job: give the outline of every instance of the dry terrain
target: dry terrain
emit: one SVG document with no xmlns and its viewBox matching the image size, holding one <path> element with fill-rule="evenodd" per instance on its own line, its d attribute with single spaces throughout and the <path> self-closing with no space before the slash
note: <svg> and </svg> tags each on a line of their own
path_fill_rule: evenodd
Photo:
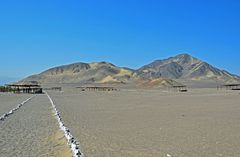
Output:
<svg viewBox="0 0 240 157">
<path fill-rule="evenodd" d="M 174 91 L 129 89 L 122 89 L 119 91 L 105 92 L 95 91 L 89 92 L 67 86 L 63 88 L 63 92 L 51 91 L 49 93 L 61 115 L 65 124 L 80 144 L 81 149 L 86 157 L 203 157 L 240 157 L 240 151 L 239 146 L 240 144 L 240 93 L 237 91 L 231 91 L 211 89 L 192 89 L 186 93 L 179 93 Z M 69 147 L 67 147 L 65 138 L 60 130 L 52 111 L 52 107 L 46 95 L 37 95 L 4 121 L 0 121 L 0 157 L 10 157 L 14 156 L 25 157 L 38 157 L 43 156 L 50 157 L 66 157 L 71 156 Z M 0 94 L 0 111 L 2 115 L 33 95 Z"/>
<path fill-rule="evenodd" d="M 51 105 L 46 95 L 37 95 L 31 100 L 25 104 L 18 110 L 11 115 L 3 121 L 0 121 L 0 157 L 70 157 L 71 155 L 67 146 L 66 141 L 63 136 L 62 132 L 59 131 L 58 125 L 56 120 L 53 115 Z M 20 103 L 32 95 L 1 94 L 0 99 L 0 110 L 2 114 L 15 107 L 16 107 L 16 104 Z"/>
<path fill-rule="evenodd" d="M 240 97 L 239 92 L 225 91 L 226 90 L 218 91 L 215 89 L 200 89 L 192 90 L 187 93 L 180 93 L 164 91 L 150 90 L 125 90 L 110 92 L 83 92 L 79 90 L 72 89 L 64 89 L 64 92 L 51 92 L 50 94 L 54 101 L 56 106 L 61 113 L 66 125 L 71 129 L 72 133 L 80 142 L 82 151 L 84 152 L 86 157 L 172 157 L 219 157 L 240 157 L 240 152 L 239 146 L 240 144 Z"/>
<path fill-rule="evenodd" d="M 5 93 L 1 93 L 0 96 L 0 116 L 1 116 L 12 109 L 18 106 L 18 104 L 24 101 L 28 98 L 30 97 L 30 96 L 26 94 L 16 95 L 13 96 L 13 94 Z"/>
</svg>

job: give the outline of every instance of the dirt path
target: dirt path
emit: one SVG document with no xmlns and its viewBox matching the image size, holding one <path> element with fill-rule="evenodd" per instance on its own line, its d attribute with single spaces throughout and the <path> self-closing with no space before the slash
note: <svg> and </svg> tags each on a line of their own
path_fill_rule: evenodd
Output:
<svg viewBox="0 0 240 157">
<path fill-rule="evenodd" d="M 49 157 L 59 157 L 63 156 L 66 157 L 71 156 L 70 151 L 66 144 L 66 140 L 63 138 L 63 134 L 59 130 L 58 125 L 52 111 L 51 105 L 46 95 L 38 95 L 28 102 L 23 106 L 14 114 L 3 122 L 0 122 L 0 157 L 40 157 L 44 156 Z"/>
</svg>

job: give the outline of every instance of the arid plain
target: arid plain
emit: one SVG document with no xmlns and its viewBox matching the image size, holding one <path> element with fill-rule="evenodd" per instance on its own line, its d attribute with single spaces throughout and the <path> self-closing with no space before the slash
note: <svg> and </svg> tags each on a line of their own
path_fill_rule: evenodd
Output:
<svg viewBox="0 0 240 157">
<path fill-rule="evenodd" d="M 240 118 L 240 97 L 239 92 L 211 89 L 193 89 L 186 93 L 152 90 L 125 90 L 109 92 L 83 92 L 79 90 L 66 89 L 66 91 L 59 93 L 50 93 L 63 117 L 66 124 L 77 138 L 85 155 L 89 157 L 163 157 L 187 157 L 198 157 L 203 156 L 207 157 L 220 156 L 228 156 L 235 157 L 240 156 L 240 152 L 239 148 L 240 142 L 240 126 L 239 122 Z"/>
<path fill-rule="evenodd" d="M 105 92 L 103 91 L 84 91 L 71 87 L 65 87 L 62 92 L 53 91 L 49 93 L 61 115 L 65 124 L 80 144 L 81 149 L 85 157 L 187 157 L 199 157 L 203 156 L 208 157 L 218 156 L 229 157 L 236 157 L 240 156 L 240 126 L 239 122 L 240 118 L 240 96 L 239 92 L 213 89 L 191 89 L 186 93 L 181 93 L 164 90 L 158 90 L 122 89 L 118 91 Z M 0 144 L 1 148 L 0 153 L 0 157 L 15 156 L 71 156 L 71 152 L 63 135 L 59 128 L 50 103 L 46 95 L 36 95 L 13 114 L 0 123 Z M 2 115 L 32 95 L 1 94 L 1 101 L 0 110 Z"/>
</svg>

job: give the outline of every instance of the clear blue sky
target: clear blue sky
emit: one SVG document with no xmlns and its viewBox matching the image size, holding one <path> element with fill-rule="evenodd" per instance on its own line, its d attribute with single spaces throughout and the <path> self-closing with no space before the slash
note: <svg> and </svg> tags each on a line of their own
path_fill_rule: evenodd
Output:
<svg viewBox="0 0 240 157">
<path fill-rule="evenodd" d="M 137 68 L 154 60 L 160 59 L 181 53 L 186 52 L 220 68 L 228 70 L 233 73 L 240 75 L 240 0 L 143 0 L 27 0 L 5 0 L 0 2 L 0 52 L 1 56 L 0 71 L 0 82 L 2 82 L 24 77 L 28 75 L 40 72 L 54 66 L 75 62 L 108 61 L 120 66 L 127 66 L 133 68 Z"/>
</svg>

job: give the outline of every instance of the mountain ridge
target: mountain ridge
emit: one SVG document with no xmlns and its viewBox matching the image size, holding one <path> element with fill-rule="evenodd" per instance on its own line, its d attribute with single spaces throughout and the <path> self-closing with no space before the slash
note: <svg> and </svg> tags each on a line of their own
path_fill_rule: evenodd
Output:
<svg viewBox="0 0 240 157">
<path fill-rule="evenodd" d="M 37 81 L 41 83 L 76 83 L 89 84 L 93 83 L 108 84 L 130 84 L 128 83 L 147 85 L 153 84 L 157 86 L 161 86 L 164 82 L 170 85 L 173 83 L 177 84 L 177 80 L 208 80 L 222 82 L 235 82 L 240 80 L 240 77 L 236 75 L 230 73 L 225 70 L 221 70 L 209 64 L 186 53 L 184 53 L 169 58 L 160 60 L 156 60 L 149 64 L 143 66 L 138 69 L 133 69 L 125 67 L 119 67 L 109 62 L 95 62 L 89 63 L 79 62 L 55 67 L 51 68 L 40 73 L 39 74 L 30 76 L 20 81 Z"/>
<path fill-rule="evenodd" d="M 221 70 L 211 65 L 206 62 L 200 60 L 188 54 L 180 54 L 174 57 L 169 57 L 168 59 L 158 60 L 144 66 L 137 70 L 139 75 L 143 77 L 152 78 L 165 77 L 173 79 L 187 79 L 194 80 L 201 79 L 199 80 L 206 79 L 212 79 L 226 81 L 229 79 L 239 79 L 239 76 L 230 73 L 225 70 Z"/>
</svg>

